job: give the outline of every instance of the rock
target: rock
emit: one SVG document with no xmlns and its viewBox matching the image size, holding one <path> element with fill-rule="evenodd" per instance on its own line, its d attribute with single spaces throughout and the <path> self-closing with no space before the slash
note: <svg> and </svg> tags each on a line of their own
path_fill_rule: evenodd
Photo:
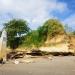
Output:
<svg viewBox="0 0 75 75">
<path fill-rule="evenodd" d="M 48 57 L 48 59 L 52 60 L 52 57 Z"/>
<path fill-rule="evenodd" d="M 14 63 L 15 64 L 19 64 L 19 61 L 15 60 Z"/>
</svg>

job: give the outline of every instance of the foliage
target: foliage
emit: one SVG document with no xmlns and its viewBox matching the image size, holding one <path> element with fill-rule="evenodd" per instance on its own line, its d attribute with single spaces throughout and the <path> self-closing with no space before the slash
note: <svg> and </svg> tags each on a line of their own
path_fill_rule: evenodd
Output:
<svg viewBox="0 0 75 75">
<path fill-rule="evenodd" d="M 28 47 L 33 47 L 31 46 L 39 47 L 40 46 L 40 42 L 39 38 L 40 40 L 39 34 L 37 30 L 32 30 L 32 31 L 28 33 L 25 37 L 24 43 L 23 44 Z"/>
<path fill-rule="evenodd" d="M 7 40 L 8 47 L 9 45 L 12 49 L 16 49 L 14 48 L 18 47 L 19 43 L 20 45 L 22 41 L 22 34 L 25 34 L 29 32 L 29 30 L 28 23 L 25 21 L 21 19 L 17 20 L 18 19 L 14 19 L 10 21 L 9 22 L 4 24 L 4 28 L 6 29 L 7 33 L 7 38 L 8 42 Z"/>
<path fill-rule="evenodd" d="M 49 36 L 50 39 L 51 38 L 59 34 L 61 34 L 65 32 L 64 29 L 63 25 L 60 23 L 61 22 L 55 19 L 50 19 L 44 23 L 44 25 L 38 28 L 39 34 L 42 40 L 43 39 L 45 42 Z"/>
<path fill-rule="evenodd" d="M 0 36 L 1 38 L 2 31 L 0 31 Z"/>
<path fill-rule="evenodd" d="M 40 26 L 37 30 L 39 34 L 39 40 L 42 42 L 46 41 L 47 36 L 47 32 L 48 32 L 47 28 L 43 26 Z"/>
<path fill-rule="evenodd" d="M 48 20 L 41 26 L 36 30 L 34 30 L 28 31 L 30 30 L 28 26 L 28 23 L 26 21 L 19 19 L 21 20 L 12 19 L 14 20 L 12 20 L 7 23 L 6 22 L 4 26 L 7 32 L 8 39 L 7 37 L 8 41 L 8 46 L 9 46 L 14 49 L 20 45 L 20 46 L 29 47 L 33 47 L 33 46 L 38 48 L 40 46 L 44 44 L 48 37 L 50 38 L 54 37 L 59 34 L 63 34 L 65 31 L 63 26 L 62 23 L 59 23 L 61 22 L 55 19 L 50 19 Z M 25 36 L 22 36 L 22 34 L 25 34 Z"/>
<path fill-rule="evenodd" d="M 58 20 L 54 19 L 51 19 L 47 21 L 42 25 L 44 26 L 40 26 L 37 30 L 33 30 L 26 35 L 25 38 L 24 42 L 23 43 L 24 46 L 32 47 L 33 46 L 38 47 L 44 44 L 48 37 L 51 38 L 49 37 L 54 37 L 56 35 L 61 34 L 65 32 L 64 29 L 64 28 L 60 22 Z"/>
<path fill-rule="evenodd" d="M 75 31 L 73 31 L 73 35 L 75 35 Z"/>
</svg>

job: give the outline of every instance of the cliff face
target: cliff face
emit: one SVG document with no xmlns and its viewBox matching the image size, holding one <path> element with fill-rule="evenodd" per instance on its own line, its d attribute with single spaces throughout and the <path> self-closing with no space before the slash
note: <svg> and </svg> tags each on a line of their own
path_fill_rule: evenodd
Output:
<svg viewBox="0 0 75 75">
<path fill-rule="evenodd" d="M 54 52 L 75 52 L 74 49 L 75 51 L 75 37 L 73 36 L 68 36 L 65 34 L 61 35 L 57 35 L 51 39 L 46 41 L 44 46 L 40 47 L 39 49 L 43 51 Z"/>
<path fill-rule="evenodd" d="M 50 39 L 47 39 L 45 43 L 46 45 L 53 44 L 57 44 L 65 42 L 67 42 L 67 36 L 64 34 L 60 35 L 57 35 L 54 37 Z"/>
<path fill-rule="evenodd" d="M 69 49 L 73 49 L 75 53 L 75 36 L 73 35 L 71 36 L 69 36 Z"/>
</svg>

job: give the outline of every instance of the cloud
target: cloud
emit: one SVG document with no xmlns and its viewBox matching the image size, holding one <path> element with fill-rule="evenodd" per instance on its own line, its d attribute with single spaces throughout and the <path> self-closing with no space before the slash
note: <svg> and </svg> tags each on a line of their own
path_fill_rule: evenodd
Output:
<svg viewBox="0 0 75 75">
<path fill-rule="evenodd" d="M 53 18 L 57 16 L 54 16 L 52 12 L 54 11 L 58 11 L 60 13 L 64 13 L 68 8 L 67 9 L 67 4 L 66 3 L 58 2 L 58 0 L 0 0 L 0 7 L 1 5 L 0 10 L 0 20 L 2 20 L 2 23 L 9 20 L 9 19 L 16 18 L 21 18 L 27 20 L 29 23 L 31 28 L 35 29 L 40 25 L 46 20 L 50 18 Z"/>
<path fill-rule="evenodd" d="M 75 14 L 72 14 L 66 18 L 63 22 L 64 24 L 69 26 L 70 27 L 74 30 L 75 30 Z"/>
</svg>

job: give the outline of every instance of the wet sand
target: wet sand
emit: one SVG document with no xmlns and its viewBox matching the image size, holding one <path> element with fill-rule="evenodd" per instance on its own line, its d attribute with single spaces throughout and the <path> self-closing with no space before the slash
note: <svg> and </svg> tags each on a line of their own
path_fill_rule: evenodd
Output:
<svg viewBox="0 0 75 75">
<path fill-rule="evenodd" d="M 53 57 L 52 60 L 47 58 L 40 58 L 36 59 L 36 57 L 35 60 L 37 60 L 37 61 L 29 63 L 23 63 L 15 64 L 11 63 L 7 64 L 9 63 L 2 65 L 0 65 L 0 75 L 75 75 L 75 56 L 67 56 L 63 57 L 61 56 L 59 57 Z"/>
</svg>

